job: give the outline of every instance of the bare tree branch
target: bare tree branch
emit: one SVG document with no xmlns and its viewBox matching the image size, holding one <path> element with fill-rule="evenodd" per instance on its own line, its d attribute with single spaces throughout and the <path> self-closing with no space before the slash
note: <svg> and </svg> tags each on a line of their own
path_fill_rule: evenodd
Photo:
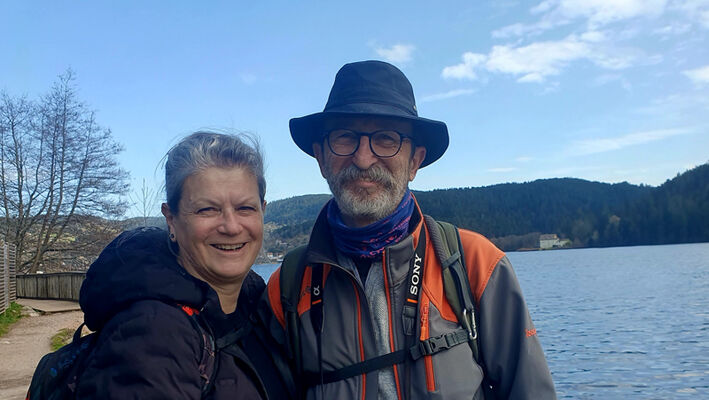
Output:
<svg viewBox="0 0 709 400">
<path fill-rule="evenodd" d="M 94 112 L 78 99 L 74 73 L 69 70 L 60 75 L 50 91 L 34 103 L 23 98 L 13 98 L 3 92 L 0 99 L 0 187 L 3 197 L 3 224 L 1 233 L 16 245 L 19 271 L 34 272 L 47 258 L 67 258 L 65 254 L 57 254 L 61 250 L 85 248 L 94 241 L 84 234 L 81 243 L 76 242 L 76 233 L 85 217 L 115 218 L 122 215 L 127 206 L 121 197 L 128 191 L 128 174 L 119 166 L 116 156 L 124 149 L 112 139 L 110 130 L 98 126 Z M 108 231 L 115 232 L 112 226 Z"/>
</svg>

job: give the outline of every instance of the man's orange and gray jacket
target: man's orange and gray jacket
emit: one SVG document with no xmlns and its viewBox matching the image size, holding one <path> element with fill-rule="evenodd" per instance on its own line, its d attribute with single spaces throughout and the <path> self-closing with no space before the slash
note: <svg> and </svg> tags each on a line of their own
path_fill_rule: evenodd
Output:
<svg viewBox="0 0 709 400">
<path fill-rule="evenodd" d="M 308 266 L 305 271 L 298 304 L 300 344 L 305 371 L 313 373 L 338 369 L 403 348 L 405 339 L 402 326 L 402 310 L 408 288 L 407 279 L 411 259 L 425 225 L 418 204 L 412 218 L 412 234 L 386 249 L 381 257 L 373 262 L 364 286 L 361 281 L 351 260 L 334 250 L 325 212 L 321 212 L 314 227 L 305 257 Z M 555 399 L 556 395 L 548 367 L 514 272 L 506 256 L 489 241 L 477 233 L 459 229 L 470 285 L 476 302 L 479 319 L 478 331 L 481 356 L 497 399 Z M 473 359 L 471 347 L 463 344 L 418 359 L 407 368 L 401 364 L 308 389 L 308 399 L 412 399 L 464 399 L 481 398 L 482 370 Z M 421 341 L 461 328 L 445 297 L 440 268 L 431 242 L 427 239 L 418 320 Z M 267 296 L 271 332 L 278 342 L 285 343 L 285 321 L 281 301 L 278 269 L 268 283 Z M 319 342 L 322 354 L 318 356 L 318 340 L 310 320 L 312 265 L 323 264 L 323 327 Z"/>
</svg>

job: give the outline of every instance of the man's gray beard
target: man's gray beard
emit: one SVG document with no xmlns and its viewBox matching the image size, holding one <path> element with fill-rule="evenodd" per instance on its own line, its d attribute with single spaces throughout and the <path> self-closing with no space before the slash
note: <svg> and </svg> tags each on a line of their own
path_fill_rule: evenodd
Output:
<svg viewBox="0 0 709 400">
<path fill-rule="evenodd" d="M 408 181 L 405 175 L 397 177 L 381 166 L 375 165 L 366 170 L 361 170 L 354 165 L 351 165 L 335 174 L 330 174 L 329 165 L 325 168 L 327 172 L 326 180 L 342 214 L 360 220 L 366 220 L 372 223 L 392 214 L 401 201 L 406 190 Z M 348 188 L 347 184 L 356 179 L 365 179 L 379 184 L 385 189 L 374 194 L 367 193 L 366 189 Z M 402 172 L 406 174 L 407 170 Z"/>
</svg>

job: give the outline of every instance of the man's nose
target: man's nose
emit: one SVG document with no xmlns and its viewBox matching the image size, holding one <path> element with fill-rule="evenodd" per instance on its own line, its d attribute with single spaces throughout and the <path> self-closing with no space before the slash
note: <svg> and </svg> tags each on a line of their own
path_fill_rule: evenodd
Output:
<svg viewBox="0 0 709 400">
<path fill-rule="evenodd" d="M 366 136 L 361 136 L 359 146 L 357 150 L 353 155 L 353 162 L 359 169 L 366 170 L 378 161 L 378 157 L 371 151 L 370 142 L 370 138 Z"/>
</svg>

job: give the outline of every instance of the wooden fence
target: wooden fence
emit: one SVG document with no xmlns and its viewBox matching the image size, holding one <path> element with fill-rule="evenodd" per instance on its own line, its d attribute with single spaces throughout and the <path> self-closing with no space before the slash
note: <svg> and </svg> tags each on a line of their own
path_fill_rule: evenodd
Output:
<svg viewBox="0 0 709 400">
<path fill-rule="evenodd" d="M 8 244 L 1 240 L 0 241 L 0 313 L 4 312 L 9 306 L 11 302 L 15 301 L 16 297 L 16 282 L 15 277 L 16 275 L 15 250 L 14 246 Z"/>
<path fill-rule="evenodd" d="M 86 272 L 62 272 L 60 273 L 17 275 L 17 297 L 28 298 L 69 300 L 78 301 L 81 285 L 86 276 Z"/>
</svg>

